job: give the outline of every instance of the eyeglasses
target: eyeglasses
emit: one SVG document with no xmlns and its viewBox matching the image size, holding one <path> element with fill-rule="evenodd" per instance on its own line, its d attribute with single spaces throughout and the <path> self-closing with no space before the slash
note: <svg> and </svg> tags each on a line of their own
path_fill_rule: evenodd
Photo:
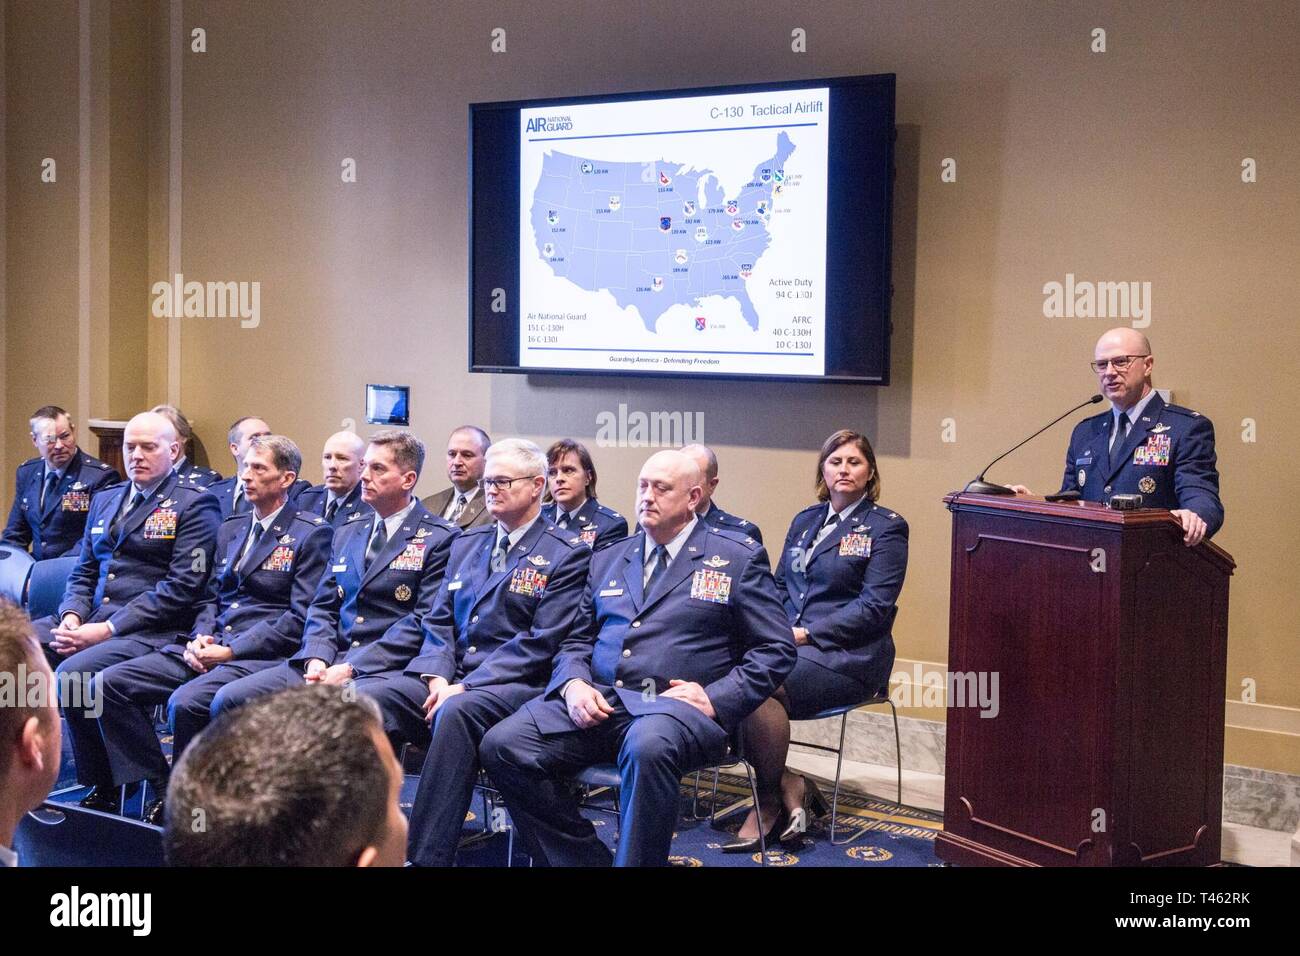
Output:
<svg viewBox="0 0 1300 956">
<path fill-rule="evenodd" d="M 484 490 L 492 489 L 498 491 L 511 487 L 513 482 L 523 480 L 531 480 L 537 476 L 521 476 L 510 478 L 498 477 L 481 479 L 478 483 L 479 487 Z"/>
<path fill-rule="evenodd" d="M 43 436 L 32 436 L 38 441 L 47 447 L 52 447 L 56 445 L 71 443 L 74 435 L 70 432 L 66 431 L 57 435 L 47 437 Z"/>
<path fill-rule="evenodd" d="M 1117 372 L 1123 372 L 1127 370 L 1135 359 L 1149 357 L 1147 353 L 1142 355 L 1130 355 L 1118 356 L 1108 359 L 1090 362 L 1090 366 L 1096 374 L 1101 374 L 1105 372 L 1108 365 L 1113 367 Z"/>
</svg>

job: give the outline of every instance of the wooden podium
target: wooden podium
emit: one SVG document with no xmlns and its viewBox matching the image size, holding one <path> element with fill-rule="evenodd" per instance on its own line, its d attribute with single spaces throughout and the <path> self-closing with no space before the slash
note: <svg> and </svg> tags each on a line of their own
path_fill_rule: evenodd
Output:
<svg viewBox="0 0 1300 956">
<path fill-rule="evenodd" d="M 1051 503 L 1037 497 L 952 494 L 944 499 L 953 514 L 949 671 L 998 673 L 997 715 L 984 717 L 973 699 L 948 701 L 944 826 L 935 848 L 940 859 L 957 864 L 1043 866 L 1213 865 L 1220 862 L 1228 587 L 1234 559 L 1212 542 L 1186 548 L 1178 520 L 1164 510 L 1115 511 L 1094 502 Z"/>
</svg>

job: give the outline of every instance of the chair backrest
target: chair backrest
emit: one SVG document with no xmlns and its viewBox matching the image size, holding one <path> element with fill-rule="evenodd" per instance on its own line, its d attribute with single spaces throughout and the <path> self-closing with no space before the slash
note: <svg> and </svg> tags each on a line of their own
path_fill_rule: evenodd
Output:
<svg viewBox="0 0 1300 956">
<path fill-rule="evenodd" d="M 76 806 L 46 801 L 37 809 L 23 816 L 15 835 L 14 846 L 22 866 L 65 867 L 100 866 L 127 867 L 159 867 L 164 865 L 161 829 L 137 821 Z"/>
<path fill-rule="evenodd" d="M 25 551 L 9 545 L 0 545 L 0 595 L 17 604 L 22 604 L 26 586 L 33 564 L 31 556 Z"/>
<path fill-rule="evenodd" d="M 35 619 L 56 613 L 62 600 L 68 580 L 77 563 L 77 557 L 60 557 L 36 562 L 32 567 L 28 599 L 28 608 L 30 616 Z"/>
</svg>

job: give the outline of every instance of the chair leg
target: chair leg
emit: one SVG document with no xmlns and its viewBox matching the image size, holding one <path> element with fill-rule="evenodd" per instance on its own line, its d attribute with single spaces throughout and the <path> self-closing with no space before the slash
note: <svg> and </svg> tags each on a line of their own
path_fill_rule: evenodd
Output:
<svg viewBox="0 0 1300 956">
<path fill-rule="evenodd" d="M 756 779 L 751 766 L 747 760 L 741 760 L 745 768 L 754 807 L 758 828 L 760 847 L 760 866 L 765 867 L 767 863 L 766 829 L 762 818 Z"/>
<path fill-rule="evenodd" d="M 896 802 L 900 807 L 902 806 L 901 795 L 902 790 L 901 763 L 901 741 L 897 711 L 892 699 L 889 699 L 889 703 L 893 717 L 896 746 L 897 790 L 897 797 Z"/>
<path fill-rule="evenodd" d="M 841 714 L 841 728 L 837 756 L 837 761 L 834 784 L 829 835 L 829 839 L 832 846 L 844 845 L 853 841 L 857 836 L 851 837 L 847 840 L 837 842 L 835 838 L 838 812 L 838 800 L 841 784 L 844 743 L 847 725 L 847 711 Z"/>
</svg>

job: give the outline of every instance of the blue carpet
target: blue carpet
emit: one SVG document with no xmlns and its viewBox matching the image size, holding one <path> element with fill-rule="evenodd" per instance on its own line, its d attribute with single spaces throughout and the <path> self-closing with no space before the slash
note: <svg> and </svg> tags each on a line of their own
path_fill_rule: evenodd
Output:
<svg viewBox="0 0 1300 956">
<path fill-rule="evenodd" d="M 852 792 L 842 791 L 837 814 L 836 840 L 854 839 L 844 846 L 830 846 L 827 821 L 813 821 L 798 847 L 769 849 L 766 865 L 815 867 L 854 866 L 939 866 L 934 850 L 935 834 L 943 828 L 939 813 L 903 807 Z M 759 867 L 759 855 L 723 854 L 719 848 L 734 836 L 752 802 L 745 777 L 724 772 L 719 775 L 718 813 L 735 807 L 735 812 L 720 819 L 717 830 L 706 820 L 692 820 L 693 783 L 690 777 L 683 781 L 681 815 L 673 840 L 670 862 L 676 866 Z M 477 793 L 466 820 L 465 837 L 468 841 L 458 855 L 458 866 L 499 867 L 506 865 L 509 821 L 501 832 L 485 835 L 485 807 L 483 797 Z M 613 814 L 614 796 L 608 789 L 589 793 L 584 814 L 591 819 L 600 838 L 613 849 L 617 836 L 617 817 Z M 61 770 L 51 800 L 76 803 L 88 790 L 77 785 L 73 753 L 65 727 Z M 406 773 L 400 803 L 408 815 L 418 784 L 418 776 Z M 711 775 L 704 775 L 698 813 L 704 817 L 710 810 Z M 138 792 L 126 800 L 125 815 L 139 819 L 143 794 Z M 529 861 L 520 841 L 515 840 L 513 866 L 529 866 Z M 159 727 L 164 754 L 171 755 L 171 737 Z M 413 751 L 406 764 L 408 768 L 420 766 L 419 753 Z M 829 800 L 829 786 L 822 789 Z"/>
</svg>

